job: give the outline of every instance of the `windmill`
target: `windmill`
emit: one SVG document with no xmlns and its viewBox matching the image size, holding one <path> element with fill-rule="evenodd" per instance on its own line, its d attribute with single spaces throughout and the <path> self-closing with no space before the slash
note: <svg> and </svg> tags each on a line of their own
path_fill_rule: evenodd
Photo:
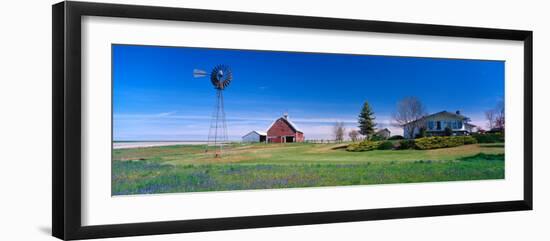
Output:
<svg viewBox="0 0 550 241">
<path fill-rule="evenodd" d="M 215 153 L 215 157 L 221 157 L 223 150 L 223 145 L 228 141 L 227 132 L 227 128 L 225 116 L 223 92 L 229 85 L 233 76 L 230 68 L 226 65 L 219 65 L 214 67 L 210 74 L 210 79 L 212 84 L 216 90 L 216 101 L 214 111 L 211 119 L 208 137 L 208 141 L 206 146 L 205 153 L 212 149 Z M 203 70 L 195 69 L 192 74 L 196 78 L 206 77 L 208 76 L 207 72 Z"/>
</svg>

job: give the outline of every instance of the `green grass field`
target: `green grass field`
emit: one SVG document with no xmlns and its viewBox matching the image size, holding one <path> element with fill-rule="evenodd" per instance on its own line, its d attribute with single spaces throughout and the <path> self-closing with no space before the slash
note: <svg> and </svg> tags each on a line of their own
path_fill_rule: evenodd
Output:
<svg viewBox="0 0 550 241">
<path fill-rule="evenodd" d="M 223 158 L 214 158 L 212 153 L 205 153 L 202 145 L 188 145 L 127 149 L 118 149 L 113 151 L 112 171 L 112 195 L 212 191 L 330 186 L 425 182 L 467 180 L 504 179 L 504 144 L 476 144 L 457 147 L 431 150 L 379 150 L 363 152 L 348 152 L 343 148 L 346 144 L 323 144 L 290 143 L 286 144 L 234 144 L 226 147 Z"/>
</svg>

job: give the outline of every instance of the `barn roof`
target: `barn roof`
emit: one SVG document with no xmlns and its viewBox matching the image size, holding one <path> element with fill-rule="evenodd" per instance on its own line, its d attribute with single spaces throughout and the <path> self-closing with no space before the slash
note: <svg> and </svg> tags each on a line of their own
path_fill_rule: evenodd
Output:
<svg viewBox="0 0 550 241">
<path fill-rule="evenodd" d="M 383 131 L 392 132 L 387 128 L 383 128 L 385 129 L 380 129 L 376 130 L 376 133 L 379 133 Z"/>
<path fill-rule="evenodd" d="M 271 129 L 274 124 L 279 120 L 282 120 L 286 122 L 295 132 L 299 132 L 304 133 L 287 117 L 289 116 L 282 116 L 271 123 L 267 130 Z"/>
<path fill-rule="evenodd" d="M 267 133 L 265 132 L 254 130 L 242 136 L 244 137 L 249 135 L 253 133 L 256 133 L 261 136 L 267 136 Z"/>
</svg>

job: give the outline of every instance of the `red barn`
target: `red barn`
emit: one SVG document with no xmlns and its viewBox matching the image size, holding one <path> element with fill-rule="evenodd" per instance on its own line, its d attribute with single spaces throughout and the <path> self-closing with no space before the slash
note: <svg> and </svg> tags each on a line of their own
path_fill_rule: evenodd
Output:
<svg viewBox="0 0 550 241">
<path fill-rule="evenodd" d="M 267 131 L 267 138 L 268 142 L 273 143 L 301 142 L 305 141 L 304 140 L 304 136 L 303 132 L 298 129 L 295 124 L 290 121 L 286 112 L 283 116 L 273 122 L 269 127 Z"/>
</svg>

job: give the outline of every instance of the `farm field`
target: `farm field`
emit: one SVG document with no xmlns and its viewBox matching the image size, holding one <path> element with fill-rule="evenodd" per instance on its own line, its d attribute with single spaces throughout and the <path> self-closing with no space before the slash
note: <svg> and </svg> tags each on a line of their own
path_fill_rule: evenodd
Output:
<svg viewBox="0 0 550 241">
<path fill-rule="evenodd" d="M 212 153 L 204 153 L 204 145 L 181 145 L 113 150 L 112 173 L 112 195 L 146 194 L 159 193 L 216 191 L 283 188 L 405 183 L 468 180 L 504 179 L 504 144 L 475 144 L 449 148 L 429 150 L 380 150 L 361 152 L 345 152 L 345 144 L 329 144 L 287 143 L 285 144 L 233 144 L 226 146 L 223 158 L 214 158 Z"/>
</svg>

